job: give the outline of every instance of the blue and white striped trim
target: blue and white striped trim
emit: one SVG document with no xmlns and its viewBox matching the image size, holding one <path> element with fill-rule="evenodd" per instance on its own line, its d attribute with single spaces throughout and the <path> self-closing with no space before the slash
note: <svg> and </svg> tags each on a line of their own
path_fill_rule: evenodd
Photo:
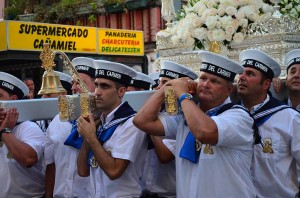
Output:
<svg viewBox="0 0 300 198">
<path fill-rule="evenodd" d="M 135 114 L 132 114 L 132 115 L 122 118 L 117 119 L 107 123 L 102 126 L 101 127 L 100 131 L 106 130 L 107 129 L 111 127 L 124 121 L 125 120 L 129 119 L 131 117 L 135 116 Z"/>
<path fill-rule="evenodd" d="M 281 105 L 276 107 L 275 107 L 271 109 L 266 110 L 257 114 L 253 116 L 255 118 L 253 119 L 257 119 L 270 114 L 275 113 L 275 112 L 289 107 L 290 106 L 285 105 Z"/>
</svg>

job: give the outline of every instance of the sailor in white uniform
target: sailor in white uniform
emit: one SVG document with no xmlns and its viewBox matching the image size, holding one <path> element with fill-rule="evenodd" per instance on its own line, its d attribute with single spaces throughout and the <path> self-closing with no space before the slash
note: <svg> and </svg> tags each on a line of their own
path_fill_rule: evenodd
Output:
<svg viewBox="0 0 300 198">
<path fill-rule="evenodd" d="M 146 141 L 145 134 L 135 127 L 132 122 L 135 112 L 127 102 L 122 102 L 122 99 L 130 82 L 132 77 L 136 76 L 136 72 L 128 66 L 118 63 L 100 60 L 94 61 L 96 69 L 95 91 L 96 101 L 96 108 L 102 112 L 100 119 L 101 123 L 97 130 L 92 114 L 89 115 L 88 119 L 81 116 L 78 120 L 78 130 L 84 139 L 81 149 L 78 156 L 78 172 L 80 176 L 90 176 L 89 193 L 88 197 L 101 198 L 132 197 L 139 197 L 142 191 L 140 181 L 146 150 Z"/>
<path fill-rule="evenodd" d="M 36 123 L 28 121 L 17 123 L 18 117 L 17 109 L 13 108 L 4 110 L 3 108 L 0 108 L 0 179 L 0 197 L 27 198 L 38 198 L 43 197 L 44 193 L 43 153 L 44 147 L 44 136 L 41 130 Z M 0 100 L 20 100 L 25 96 L 29 95 L 29 91 L 26 85 L 19 79 L 7 73 L 0 72 Z"/>
<path fill-rule="evenodd" d="M 142 178 L 143 183 L 145 187 L 144 188 L 143 197 L 167 197 L 169 198 L 176 197 L 176 178 L 175 163 L 173 151 L 176 146 L 176 140 L 164 137 L 150 136 L 152 143 L 152 149 L 149 148 L 146 159 L 145 167 Z M 163 61 L 161 64 L 161 69 L 158 75 L 158 84 L 157 89 L 161 88 L 163 84 L 173 79 L 176 79 L 182 77 L 187 77 L 191 80 L 197 79 L 198 75 L 193 71 L 185 66 L 172 61 Z M 162 109 L 161 113 L 165 113 L 165 109 Z M 172 148 L 172 150 L 169 149 Z"/>
<path fill-rule="evenodd" d="M 296 49 L 287 53 L 284 59 L 284 64 L 287 69 L 287 72 L 286 85 L 288 89 L 288 97 L 287 104 L 292 107 L 296 109 L 299 113 L 300 111 L 300 49 Z M 299 188 L 300 190 L 300 164 L 297 164 L 298 174 L 298 178 Z"/>
<path fill-rule="evenodd" d="M 77 158 L 81 143 L 77 130 L 76 122 L 63 122 L 59 120 L 59 115 L 56 115 L 50 124 L 46 132 L 45 143 L 46 141 L 45 150 L 46 178 L 46 183 L 45 188 L 46 194 L 46 198 L 51 197 L 57 198 L 64 197 L 77 197 L 79 198 L 87 196 L 88 192 L 87 190 L 89 182 L 89 177 L 80 177 L 77 173 Z M 95 68 L 93 63 L 94 59 L 83 57 L 76 57 L 72 62 L 76 70 L 81 78 L 85 83 L 90 91 L 93 92 L 95 87 L 94 86 Z M 72 91 L 75 93 L 81 93 L 82 91 L 75 80 L 72 80 Z M 72 134 L 72 138 L 68 138 Z M 66 140 L 70 140 L 67 143 Z"/>
<path fill-rule="evenodd" d="M 261 143 L 255 145 L 253 158 L 252 171 L 252 178 L 257 191 L 257 197 L 270 197 L 274 198 L 291 197 L 295 197 L 299 190 L 299 185 L 297 179 L 297 173 L 296 164 L 300 162 L 300 137 L 299 133 L 300 125 L 300 115 L 298 112 L 269 95 L 268 92 L 273 78 L 278 77 L 281 71 L 279 63 L 267 54 L 259 50 L 252 49 L 242 51 L 239 57 L 241 63 L 245 69 L 243 74 L 240 74 L 238 84 L 238 93 L 242 100 L 242 104 L 250 111 L 255 120 L 255 124 L 258 128 L 258 131 L 261 138 Z"/>
<path fill-rule="evenodd" d="M 250 168 L 253 150 L 253 145 L 254 141 L 252 128 L 254 122 L 247 111 L 242 106 L 231 104 L 229 96 L 233 88 L 233 82 L 235 75 L 243 71 L 243 67 L 237 63 L 219 55 L 205 51 L 199 52 L 202 59 L 202 65 L 197 88 L 197 96 L 200 102 L 197 106 L 193 100 L 193 96 L 188 93 L 196 90 L 189 90 L 190 85 L 195 82 L 188 79 L 177 79 L 169 81 L 151 97 L 137 114 L 134 119 L 134 124 L 143 131 L 145 131 L 153 135 L 164 135 L 172 137 L 176 137 L 176 181 L 177 197 L 187 197 L 191 198 L 202 197 L 255 197 L 255 190 L 251 178 Z M 176 116 L 158 115 L 160 106 L 164 99 L 164 90 L 168 86 L 172 86 L 179 101 L 183 114 Z"/>
</svg>

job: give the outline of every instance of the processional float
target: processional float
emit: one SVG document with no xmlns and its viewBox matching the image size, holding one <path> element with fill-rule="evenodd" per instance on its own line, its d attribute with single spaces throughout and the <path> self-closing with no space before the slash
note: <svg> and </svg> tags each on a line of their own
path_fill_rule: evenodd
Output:
<svg viewBox="0 0 300 198">
<path fill-rule="evenodd" d="M 57 54 L 63 61 L 63 65 L 70 73 L 73 79 L 83 91 L 83 93 L 74 95 L 62 95 L 57 98 L 52 98 L 30 99 L 10 101 L 0 101 L 0 108 L 16 108 L 19 113 L 18 122 L 29 120 L 35 121 L 36 120 L 44 120 L 53 119 L 58 113 L 61 121 L 75 120 L 81 115 L 86 116 L 91 112 L 95 113 L 95 96 L 90 92 L 66 54 L 60 51 L 53 51 L 49 48 L 49 44 L 45 44 L 40 56 L 42 62 L 42 66 L 45 70 L 42 79 L 42 85 L 39 94 L 62 93 L 65 91 L 60 82 L 59 76 L 55 73 L 53 68 L 55 67 L 54 59 Z M 135 111 L 139 110 L 146 100 L 152 95 L 154 91 L 133 91 L 131 92 L 127 92 L 123 98 L 123 101 L 128 101 Z"/>
<path fill-rule="evenodd" d="M 244 27 L 240 27 L 234 31 L 241 33 L 244 37 L 243 41 L 236 43 L 231 41 L 227 41 L 226 46 L 223 41 L 212 41 L 209 37 L 202 40 L 202 48 L 198 47 L 197 42 L 205 35 L 209 35 L 213 30 L 208 27 L 209 22 L 211 26 L 213 20 L 209 19 L 209 9 L 213 10 L 217 7 L 221 8 L 221 5 L 215 6 L 214 4 L 221 4 L 221 1 L 192 0 L 188 0 L 184 7 L 179 15 L 180 20 L 175 20 L 174 10 L 173 6 L 168 4 L 174 0 L 165 0 L 164 2 L 169 2 L 162 6 L 163 9 L 162 16 L 167 22 L 167 29 L 159 31 L 156 35 L 156 52 L 160 55 L 156 63 L 158 70 L 161 61 L 170 60 L 186 66 L 199 73 L 201 65 L 201 58 L 197 51 L 202 50 L 208 50 L 228 57 L 233 60 L 238 61 L 240 52 L 246 49 L 257 49 L 265 52 L 272 56 L 275 60 L 281 64 L 282 71 L 280 77 L 284 83 L 286 76 L 286 68 L 284 65 L 284 57 L 286 53 L 294 49 L 300 49 L 300 19 L 291 18 L 287 15 L 280 14 L 278 4 L 282 0 L 270 0 L 274 6 L 268 4 L 270 8 L 267 12 L 262 13 L 263 7 L 253 14 L 253 16 L 266 16 L 264 20 L 249 23 L 250 20 L 248 18 L 248 25 Z M 243 13 L 241 18 L 246 19 L 245 15 L 250 14 L 250 9 L 258 5 L 251 6 L 250 4 L 261 4 L 265 1 L 241 1 L 248 4 L 248 8 L 236 5 L 232 6 L 228 4 L 227 8 L 231 7 L 235 7 L 236 11 Z M 287 96 L 287 90 L 283 82 L 283 88 L 277 94 L 272 86 L 270 90 L 275 97 L 283 101 Z M 222 18 L 225 14 L 221 15 L 219 11 L 212 16 L 216 22 L 216 17 Z M 196 29 L 203 34 L 194 34 Z M 219 20 L 214 29 L 223 29 L 218 27 Z M 203 5 L 207 6 L 203 10 Z M 207 31 L 199 31 L 204 29 Z"/>
</svg>

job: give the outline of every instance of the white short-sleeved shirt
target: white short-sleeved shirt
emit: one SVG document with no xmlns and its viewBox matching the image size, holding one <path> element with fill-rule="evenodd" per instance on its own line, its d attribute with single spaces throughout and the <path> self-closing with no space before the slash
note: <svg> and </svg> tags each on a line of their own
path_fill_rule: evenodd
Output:
<svg viewBox="0 0 300 198">
<path fill-rule="evenodd" d="M 89 177 L 80 177 L 77 172 L 77 158 L 79 151 L 78 149 L 68 146 L 64 145 L 65 141 L 71 132 L 72 126 L 69 122 L 61 122 L 59 119 L 59 114 L 52 120 L 46 132 L 45 151 L 45 164 L 47 165 L 55 162 L 55 169 L 56 167 L 55 176 L 55 184 L 53 194 L 54 197 L 77 197 L 79 198 L 87 196 L 88 192 L 87 190 L 89 182 Z"/>
<path fill-rule="evenodd" d="M 176 140 L 168 139 L 166 139 L 166 138 L 162 140 L 164 144 L 172 153 L 174 156 L 176 153 Z"/>
<path fill-rule="evenodd" d="M 239 109 L 230 109 L 216 116 L 211 116 L 218 128 L 218 145 L 212 146 L 213 154 L 206 154 L 203 152 L 206 145 L 202 145 L 201 153 L 197 165 L 179 156 L 180 151 L 188 134 L 189 130 L 186 124 L 183 115 L 173 117 L 169 116 L 161 116 L 159 117 L 163 124 L 166 136 L 176 137 L 176 175 L 177 197 L 188 197 L 190 198 L 205 197 L 255 197 L 255 190 L 251 178 L 250 168 L 253 151 L 253 120 L 245 110 Z M 225 103 L 231 102 L 228 98 Z"/>
<path fill-rule="evenodd" d="M 36 123 L 28 121 L 25 121 L 16 126 L 13 130 L 14 136 L 19 140 L 27 144 L 36 151 L 38 157 L 38 161 L 35 165 L 30 168 L 27 168 L 21 165 L 14 159 L 10 156 L 7 148 L 4 143 L 0 148 L 0 197 L 29 198 L 42 197 L 44 193 L 44 181 L 43 162 L 44 140 L 44 134 Z"/>
<path fill-rule="evenodd" d="M 299 185 L 297 178 L 296 163 L 300 164 L 300 114 L 294 110 L 290 109 L 284 109 L 274 114 L 265 122 L 259 126 L 259 132 L 262 139 L 262 145 L 260 144 L 255 145 L 252 170 L 253 174 L 253 181 L 258 193 L 258 197 L 270 197 L 274 198 L 291 197 L 295 197 L 295 196 L 299 190 Z M 264 153 L 262 146 L 266 140 L 271 140 L 271 147 L 274 153 Z"/>
<path fill-rule="evenodd" d="M 161 197 L 171 198 L 172 197 L 176 197 L 176 179 L 175 160 L 173 160 L 169 163 L 165 164 L 160 163 L 158 159 L 154 149 L 151 149 L 147 151 L 147 152 L 145 164 L 143 172 L 142 179 L 143 190 L 145 190 L 152 193 L 156 193 Z M 175 143 L 175 140 L 171 140 L 174 141 Z"/>
<path fill-rule="evenodd" d="M 132 122 L 133 118 L 129 118 L 127 121 L 117 127 L 110 139 L 105 142 L 103 146 L 105 149 L 111 153 L 112 157 L 120 159 L 129 160 L 130 162 L 123 174 L 118 178 L 114 180 L 110 180 L 105 173 L 99 166 L 96 168 L 90 167 L 90 180 L 89 197 L 105 198 L 128 197 L 139 197 L 142 191 L 140 179 L 145 160 L 145 156 L 147 149 L 146 138 L 146 134 L 135 127 Z M 114 113 L 120 106 L 119 106 L 107 116 L 106 121 L 107 123 L 113 119 Z"/>
<path fill-rule="evenodd" d="M 300 187 L 300 164 L 298 164 L 299 162 L 297 163 L 297 167 L 298 181 Z M 291 108 L 292 106 L 292 104 L 290 99 L 288 99 L 288 104 Z M 300 112 L 300 103 L 296 108 L 297 111 Z"/>
</svg>

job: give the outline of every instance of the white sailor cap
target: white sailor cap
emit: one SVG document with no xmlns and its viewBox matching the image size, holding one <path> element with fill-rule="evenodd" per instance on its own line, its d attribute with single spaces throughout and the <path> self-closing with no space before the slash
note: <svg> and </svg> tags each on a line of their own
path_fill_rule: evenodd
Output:
<svg viewBox="0 0 300 198">
<path fill-rule="evenodd" d="M 94 59 L 85 57 L 77 57 L 72 60 L 72 64 L 73 64 L 78 73 L 84 73 L 88 75 L 93 78 L 95 78 L 95 67 L 93 63 Z"/>
<path fill-rule="evenodd" d="M 210 52 L 206 51 L 199 52 L 202 60 L 202 65 L 200 69 L 200 71 L 206 72 L 215 75 L 224 79 L 231 82 L 234 82 L 234 77 L 235 79 L 236 74 L 241 74 L 244 70 L 244 68 L 238 63 L 232 60 L 231 60 L 224 56 Z"/>
<path fill-rule="evenodd" d="M 29 95 L 29 90 L 25 83 L 24 84 L 21 80 L 14 76 L 10 74 L 4 72 L 0 72 L 0 88 L 1 88 L 11 94 L 19 96 L 18 97 L 18 99 L 23 99 L 25 95 L 26 96 Z"/>
<path fill-rule="evenodd" d="M 57 71 L 53 71 L 59 75 L 60 81 L 63 81 L 71 84 L 72 82 L 72 77 L 69 75 L 62 72 Z"/>
<path fill-rule="evenodd" d="M 289 52 L 285 55 L 284 62 L 285 67 L 287 67 L 287 72 L 289 69 L 289 68 L 295 64 L 300 64 L 300 49 L 296 49 L 294 50 L 293 50 Z"/>
<path fill-rule="evenodd" d="M 104 78 L 122 83 L 122 84 L 129 85 L 133 77 L 134 77 L 137 75 L 136 71 L 128 66 L 125 65 L 120 63 L 113 62 L 102 60 L 95 60 L 94 63 L 96 70 L 95 78 Z"/>
<path fill-rule="evenodd" d="M 151 85 L 152 84 L 154 83 L 153 79 L 149 76 L 140 72 L 135 72 L 138 74 L 134 77 L 133 77 L 130 83 L 130 87 L 131 86 L 139 88 L 142 88 L 146 90 L 149 90 Z"/>
<path fill-rule="evenodd" d="M 242 65 L 241 66 L 254 68 L 258 70 L 267 76 L 267 78 L 272 79 L 279 76 L 281 72 L 280 64 L 277 61 L 267 54 L 259 50 L 255 49 L 249 49 L 241 52 L 239 56 L 239 60 Z"/>
<path fill-rule="evenodd" d="M 148 75 L 150 76 L 148 77 L 152 78 L 153 82 L 151 86 L 152 89 L 158 86 L 159 84 L 159 78 L 160 72 L 155 72 Z"/>
<path fill-rule="evenodd" d="M 171 79 L 175 79 L 183 77 L 188 77 L 194 80 L 198 78 L 198 76 L 196 72 L 185 66 L 172 61 L 166 60 L 161 62 L 161 68 L 159 77 L 166 77 Z"/>
<path fill-rule="evenodd" d="M 70 93 L 71 95 L 72 81 L 72 77 L 69 75 L 62 72 L 56 71 L 54 72 L 58 74 L 62 85 L 64 89 L 66 89 L 68 94 Z"/>
</svg>

